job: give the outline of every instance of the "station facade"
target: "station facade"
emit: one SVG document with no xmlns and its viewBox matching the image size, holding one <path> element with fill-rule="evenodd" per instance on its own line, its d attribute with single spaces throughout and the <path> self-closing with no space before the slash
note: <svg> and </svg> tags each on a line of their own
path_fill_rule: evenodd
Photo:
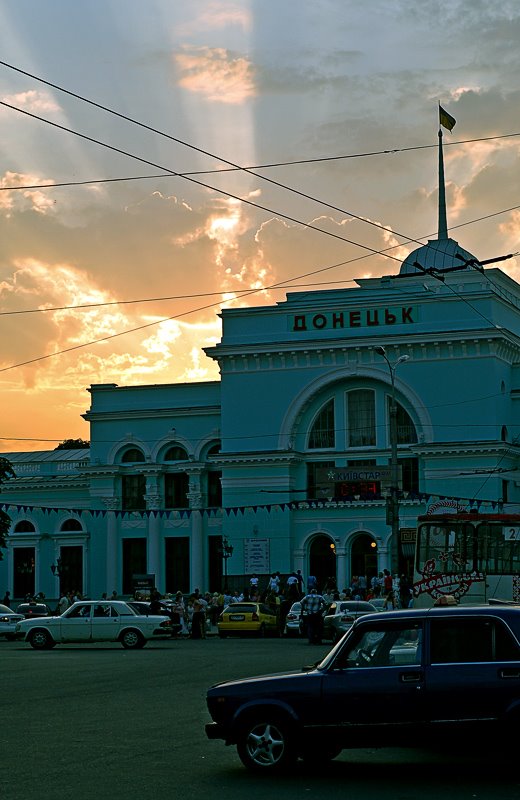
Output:
<svg viewBox="0 0 520 800">
<path fill-rule="evenodd" d="M 322 585 L 332 577 L 341 590 L 357 574 L 371 575 L 384 569 L 411 575 L 417 517 L 435 506 L 508 508 L 519 503 L 520 285 L 499 268 L 482 269 L 474 257 L 448 236 L 441 203 L 438 238 L 410 253 L 398 275 L 361 279 L 352 288 L 291 293 L 277 305 L 222 310 L 222 338 L 204 352 L 219 364 L 221 379 L 213 382 L 143 386 L 91 385 L 90 407 L 84 416 L 90 425 L 91 449 L 34 453 L 7 453 L 17 477 L 3 484 L 0 505 L 13 519 L 7 549 L 0 564 L 0 585 L 17 597 L 42 591 L 50 598 L 69 588 L 94 597 L 115 590 L 121 595 L 131 594 L 138 580 L 150 575 L 161 592 L 241 588 L 252 573 L 262 576 L 301 569 L 304 576 L 315 574 Z M 397 521 L 389 520 L 388 497 L 395 489 Z"/>
</svg>

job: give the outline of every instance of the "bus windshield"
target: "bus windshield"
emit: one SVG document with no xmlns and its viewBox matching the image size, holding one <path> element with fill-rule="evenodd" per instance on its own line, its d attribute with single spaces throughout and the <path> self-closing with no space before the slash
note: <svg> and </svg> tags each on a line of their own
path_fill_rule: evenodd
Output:
<svg viewBox="0 0 520 800">
<path fill-rule="evenodd" d="M 504 599 L 519 599 L 516 595 L 520 589 L 520 515 L 459 513 L 461 514 L 444 514 L 419 517 L 416 544 L 414 591 L 415 597 L 428 594 L 430 600 L 438 599 L 441 594 L 454 594 L 457 600 L 466 595 L 466 601 L 477 599 L 483 602 L 489 597 L 494 597 L 499 588 L 504 592 Z M 510 581 L 502 580 L 508 576 Z"/>
</svg>

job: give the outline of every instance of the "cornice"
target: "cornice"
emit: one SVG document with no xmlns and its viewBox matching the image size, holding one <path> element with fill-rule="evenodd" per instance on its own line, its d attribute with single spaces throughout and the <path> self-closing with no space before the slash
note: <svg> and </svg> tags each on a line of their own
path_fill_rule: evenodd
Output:
<svg viewBox="0 0 520 800">
<path fill-rule="evenodd" d="M 473 441 L 469 442 L 445 442 L 418 444 L 411 445 L 410 450 L 421 457 L 428 456 L 459 455 L 487 455 L 496 456 L 498 453 L 503 459 L 508 456 L 515 459 L 520 457 L 520 447 L 506 442 L 496 441 Z"/>
<path fill-rule="evenodd" d="M 210 406 L 193 406 L 169 408 L 122 409 L 111 411 L 88 411 L 81 415 L 86 420 L 92 422 L 110 421 L 134 419 L 144 419 L 148 420 L 157 418 L 161 419 L 191 416 L 212 415 L 219 415 L 221 411 L 220 405 L 212 405 Z"/>
<path fill-rule="evenodd" d="M 240 346 L 220 345 L 207 353 L 219 362 L 223 372 L 253 372 L 298 369 L 308 367 L 348 367 L 373 365 L 380 366 L 380 358 L 374 349 L 381 339 L 367 336 L 348 340 L 344 338 L 332 339 L 316 339 L 278 343 L 241 344 Z M 510 331 L 487 329 L 468 331 L 452 330 L 428 334 L 423 333 L 395 335 L 385 332 L 385 349 L 396 358 L 405 354 L 415 361 L 455 360 L 493 355 L 511 364 L 520 361 L 520 338 Z"/>
</svg>

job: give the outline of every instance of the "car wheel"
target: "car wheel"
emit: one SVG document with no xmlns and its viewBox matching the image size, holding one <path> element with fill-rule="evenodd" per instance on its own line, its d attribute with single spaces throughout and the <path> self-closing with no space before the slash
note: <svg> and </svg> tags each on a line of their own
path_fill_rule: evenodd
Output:
<svg viewBox="0 0 520 800">
<path fill-rule="evenodd" d="M 242 762 L 248 769 L 258 772 L 278 772 L 288 768 L 295 762 L 297 756 L 294 738 L 289 723 L 282 720 L 275 716 L 271 717 L 267 714 L 260 718 L 251 718 L 249 722 L 243 725 L 237 740 L 237 752 Z"/>
<path fill-rule="evenodd" d="M 49 649 L 55 646 L 55 643 L 50 634 L 46 630 L 42 629 L 35 629 L 31 634 L 29 641 L 31 645 L 35 649 Z"/>
<path fill-rule="evenodd" d="M 227 634 L 226 632 L 219 630 L 218 633 L 219 638 L 226 638 Z"/>
<path fill-rule="evenodd" d="M 144 647 L 146 642 L 144 638 L 140 632 L 134 629 L 130 629 L 123 632 L 120 642 L 125 649 L 136 649 Z"/>
<path fill-rule="evenodd" d="M 265 626 L 266 625 L 262 624 L 259 629 L 258 632 L 258 636 L 261 638 L 265 638 L 266 633 Z"/>
</svg>

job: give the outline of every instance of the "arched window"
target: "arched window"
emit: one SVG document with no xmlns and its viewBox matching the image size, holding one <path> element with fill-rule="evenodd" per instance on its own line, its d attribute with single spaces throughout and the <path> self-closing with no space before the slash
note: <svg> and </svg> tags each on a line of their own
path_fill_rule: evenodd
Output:
<svg viewBox="0 0 520 800">
<path fill-rule="evenodd" d="M 60 531 L 82 531 L 82 527 L 81 523 L 77 520 L 73 518 L 68 518 L 70 519 L 65 520 L 60 527 Z"/>
<path fill-rule="evenodd" d="M 501 441 L 506 442 L 508 441 L 508 431 L 506 426 L 502 426 L 501 431 Z"/>
<path fill-rule="evenodd" d="M 121 463 L 137 463 L 144 462 L 145 460 L 143 453 L 140 449 L 136 448 L 130 448 L 125 451 L 121 459 Z"/>
<path fill-rule="evenodd" d="M 184 461 L 188 460 L 188 454 L 185 448 L 178 445 L 174 445 L 169 448 L 166 452 L 164 457 L 164 461 Z"/>
<path fill-rule="evenodd" d="M 35 532 L 35 527 L 33 523 L 26 520 L 24 520 L 17 523 L 14 528 L 14 533 L 26 533 Z"/>
<path fill-rule="evenodd" d="M 309 434 L 308 449 L 316 449 L 333 448 L 335 445 L 335 424 L 334 401 L 332 398 L 324 405 L 315 418 Z"/>
<path fill-rule="evenodd" d="M 418 440 L 415 426 L 410 416 L 404 407 L 396 401 L 396 408 L 397 412 L 396 416 L 397 438 L 397 444 L 402 445 L 417 443 Z"/>
<path fill-rule="evenodd" d="M 217 442 L 210 447 L 207 452 L 207 456 L 213 456 L 217 455 L 221 453 L 221 443 Z"/>
<path fill-rule="evenodd" d="M 373 390 L 369 389 L 355 389 L 347 393 L 348 435 L 348 443 L 349 447 L 363 447 L 376 445 L 375 406 L 375 394 Z"/>
</svg>

